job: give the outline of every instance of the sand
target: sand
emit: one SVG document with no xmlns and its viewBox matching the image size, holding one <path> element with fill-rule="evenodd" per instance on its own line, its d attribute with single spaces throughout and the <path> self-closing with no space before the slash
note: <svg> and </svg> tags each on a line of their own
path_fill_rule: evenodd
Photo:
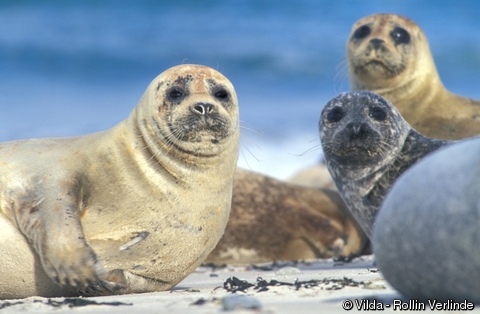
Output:
<svg viewBox="0 0 480 314">
<path fill-rule="evenodd" d="M 174 288 L 169 291 L 153 293 L 89 298 L 46 298 L 34 297 L 25 299 L 0 301 L 0 313 L 34 312 L 39 313 L 62 313 L 66 312 L 79 313 L 222 313 L 229 312 L 224 308 L 238 304 L 251 309 L 237 309 L 234 313 L 343 313 L 347 311 L 341 307 L 351 301 L 353 308 L 350 312 L 358 312 L 357 306 L 363 305 L 379 309 L 383 307 L 386 312 L 399 312 L 401 308 L 393 305 L 403 302 L 403 307 L 421 307 L 421 304 L 402 299 L 401 295 L 388 285 L 374 264 L 374 257 L 370 255 L 357 258 L 349 262 L 339 262 L 331 259 L 308 262 L 289 262 L 259 265 L 214 267 L 206 265 L 200 267 Z M 430 311 L 428 302 L 425 310 Z"/>
</svg>

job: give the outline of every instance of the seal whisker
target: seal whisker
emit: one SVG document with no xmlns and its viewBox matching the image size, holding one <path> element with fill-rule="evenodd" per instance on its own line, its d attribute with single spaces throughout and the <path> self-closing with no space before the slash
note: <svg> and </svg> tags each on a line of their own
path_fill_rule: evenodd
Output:
<svg viewBox="0 0 480 314">
<path fill-rule="evenodd" d="M 247 148 L 242 142 L 242 146 L 240 147 L 244 147 L 250 154 L 253 158 L 259 162 L 263 162 L 264 161 L 260 159 L 255 156 L 249 148 L 248 150 L 248 146 Z M 240 148 L 240 152 L 241 151 L 243 156 L 245 159 L 245 162 L 247 162 L 247 159 L 244 157 L 246 157 L 243 153 L 243 152 Z"/>
<path fill-rule="evenodd" d="M 346 58 L 339 62 L 339 63 L 336 67 L 336 72 L 334 78 L 334 82 L 335 82 L 334 86 L 334 90 L 338 93 L 337 88 L 337 83 L 339 83 L 339 89 L 341 90 L 343 89 L 343 85 L 346 81 L 348 84 L 348 68 L 349 70 L 347 58 L 346 60 Z"/>
<path fill-rule="evenodd" d="M 319 151 L 317 150 L 322 150 L 321 144 L 320 143 L 314 146 L 309 148 L 303 152 L 299 154 L 288 153 L 290 154 L 288 155 L 297 156 L 303 156 L 312 152 Z"/>
<path fill-rule="evenodd" d="M 244 125 L 243 124 L 241 120 L 240 127 L 240 128 L 246 130 L 251 131 L 258 135 L 263 137 L 264 135 L 264 133 L 251 128 Z"/>
<path fill-rule="evenodd" d="M 247 136 L 242 132 L 241 133 L 241 141 L 244 140 L 248 143 L 251 144 L 260 150 L 262 150 L 260 146 L 261 145 L 259 145 L 251 138 Z"/>
</svg>

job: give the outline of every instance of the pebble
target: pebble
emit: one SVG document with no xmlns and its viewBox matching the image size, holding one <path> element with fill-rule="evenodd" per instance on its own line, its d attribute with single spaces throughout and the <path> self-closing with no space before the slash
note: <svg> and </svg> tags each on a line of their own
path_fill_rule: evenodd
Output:
<svg viewBox="0 0 480 314">
<path fill-rule="evenodd" d="M 301 273 L 301 271 L 300 269 L 295 267 L 287 266 L 288 267 L 283 267 L 276 271 L 275 274 L 277 275 L 281 275 L 285 276 L 299 274 Z"/>
<path fill-rule="evenodd" d="M 260 301 L 256 298 L 252 296 L 242 295 L 232 294 L 234 295 L 230 295 L 223 298 L 222 301 L 223 310 L 228 311 L 230 311 L 238 309 L 260 309 L 261 305 Z"/>
<path fill-rule="evenodd" d="M 444 148 L 421 160 L 401 176 L 394 185 L 382 205 L 377 218 L 373 238 L 373 247 L 376 258 L 376 264 L 389 284 L 405 296 L 412 299 L 434 299 L 440 302 L 451 300 L 458 302 L 469 302 L 480 303 L 480 142 L 480 138 L 460 142 Z"/>
</svg>

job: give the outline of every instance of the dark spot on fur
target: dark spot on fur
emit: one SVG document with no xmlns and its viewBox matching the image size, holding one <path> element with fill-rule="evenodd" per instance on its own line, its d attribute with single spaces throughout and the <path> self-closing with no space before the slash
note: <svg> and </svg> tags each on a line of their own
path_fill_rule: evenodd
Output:
<svg viewBox="0 0 480 314">
<path fill-rule="evenodd" d="M 193 81 L 193 76 L 191 75 L 186 75 L 185 77 L 181 76 L 178 76 L 174 83 L 179 84 L 185 87 L 191 82 Z"/>
<path fill-rule="evenodd" d="M 163 83 L 164 82 L 160 82 L 157 84 L 156 91 L 157 91 L 162 87 Z"/>
</svg>

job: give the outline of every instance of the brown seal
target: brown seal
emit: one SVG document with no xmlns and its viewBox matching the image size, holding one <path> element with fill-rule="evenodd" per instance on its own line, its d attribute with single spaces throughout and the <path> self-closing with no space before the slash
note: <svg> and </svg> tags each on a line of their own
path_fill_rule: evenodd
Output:
<svg viewBox="0 0 480 314">
<path fill-rule="evenodd" d="M 335 184 L 332 179 L 325 164 L 322 160 L 319 164 L 311 166 L 301 170 L 293 175 L 287 179 L 287 182 L 294 184 L 311 187 L 325 188 L 332 189 L 336 189 Z"/>
<path fill-rule="evenodd" d="M 319 122 L 319 128 L 320 138 L 327 166 L 341 196 L 352 213 L 369 238 L 371 238 L 375 222 L 376 214 L 386 195 L 397 178 L 413 164 L 433 151 L 454 141 L 442 140 L 425 137 L 409 125 L 391 103 L 379 95 L 365 91 L 341 93 L 328 102 L 322 111 Z"/>
<path fill-rule="evenodd" d="M 4 278 L 10 271 L 15 273 L 9 282 L 0 281 L 0 297 L 25 297 L 31 295 L 66 295 L 80 289 L 86 294 L 134 293 L 164 290 L 175 285 L 201 264 L 213 249 L 224 232 L 231 205 L 232 182 L 238 156 L 239 122 L 236 93 L 230 81 L 214 69 L 197 65 L 181 65 L 167 70 L 152 81 L 128 119 L 109 130 L 80 137 L 57 139 L 34 139 L 0 144 L 0 206 L 2 223 L 11 223 L 19 232 L 8 232 L 16 229 L 10 228 L 2 235 L 15 240 L 0 245 L 0 255 L 5 256 L 13 252 L 20 253 L 11 260 L 31 261 L 25 264 L 0 265 L 0 277 Z M 25 238 L 17 250 L 11 248 L 19 241 L 19 233 Z M 26 252 L 25 241 L 30 244 L 31 252 Z M 47 275 L 51 281 L 42 281 Z M 31 281 L 23 284 L 24 277 Z"/>
<path fill-rule="evenodd" d="M 437 72 L 429 47 L 426 36 L 417 24 L 405 17 L 394 14 L 374 14 L 361 19 L 353 25 L 351 34 L 347 43 L 347 56 L 349 68 L 349 77 L 352 90 L 367 90 L 377 93 L 393 103 L 408 123 L 419 132 L 430 137 L 445 139 L 462 139 L 480 134 L 480 102 L 453 94 L 445 89 Z"/>
<path fill-rule="evenodd" d="M 362 254 L 368 248 L 369 240 L 351 215 L 337 192 L 333 190 L 312 188 L 286 183 L 254 172 L 241 169 L 237 169 L 234 178 L 232 205 L 230 217 L 224 235 L 213 252 L 208 257 L 206 262 L 240 264 L 258 263 L 285 260 L 303 260 L 343 256 L 348 257 Z"/>
</svg>

